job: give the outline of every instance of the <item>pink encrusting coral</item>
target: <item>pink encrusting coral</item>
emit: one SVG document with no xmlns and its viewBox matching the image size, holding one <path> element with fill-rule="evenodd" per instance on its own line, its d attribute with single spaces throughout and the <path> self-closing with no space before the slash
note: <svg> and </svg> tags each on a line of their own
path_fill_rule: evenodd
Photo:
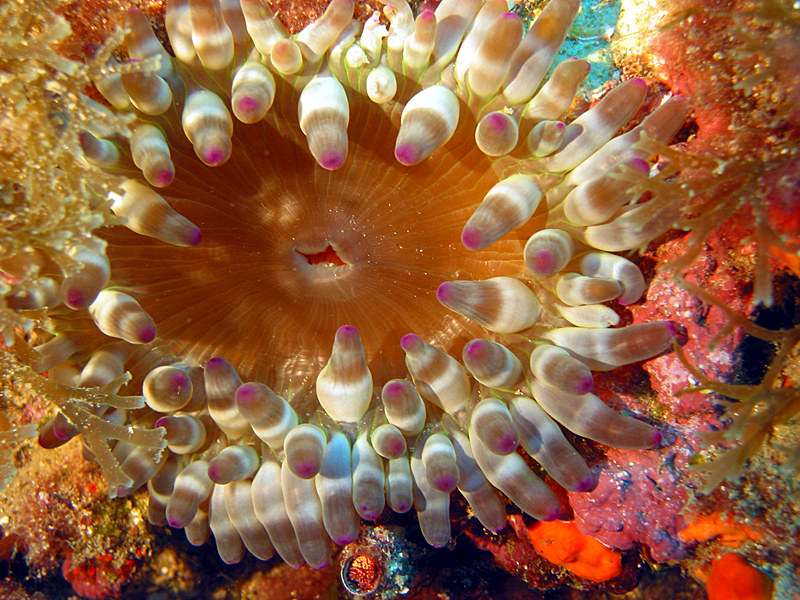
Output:
<svg viewBox="0 0 800 600">
<path fill-rule="evenodd" d="M 386 508 L 404 512 L 415 506 L 424 538 L 437 548 L 450 542 L 450 493 L 459 489 L 484 527 L 495 532 L 506 524 L 501 492 L 523 511 L 540 520 L 553 520 L 563 511 L 558 498 L 517 451 L 519 445 L 567 490 L 583 493 L 594 487 L 595 477 L 557 425 L 604 444 L 635 450 L 659 446 L 660 431 L 641 419 L 615 412 L 592 393 L 593 375 L 669 352 L 680 331 L 668 320 L 612 329 L 620 319 L 608 302 L 635 303 L 645 290 L 644 278 L 632 261 L 609 253 L 637 248 L 671 225 L 649 202 L 617 211 L 625 190 L 609 174 L 647 177 L 649 155 L 635 146 L 642 135 L 667 144 L 687 116 L 686 102 L 673 97 L 623 136 L 615 137 L 640 108 L 647 88 L 642 80 L 628 79 L 570 124 L 564 118 L 588 64 L 575 58 L 557 67 L 543 86 L 546 72 L 578 9 L 576 0 L 553 0 L 525 36 L 519 17 L 506 13 L 505 2 L 446 2 L 416 17 L 404 1 L 385 6 L 388 29 L 376 17 L 362 24 L 352 20 L 353 2 L 334 0 L 320 19 L 291 36 L 261 0 L 225 6 L 213 0 L 168 4 L 165 21 L 175 59 L 158 43 L 142 12 L 128 12 L 126 43 L 132 62 L 118 66 L 107 47 L 90 50 L 87 61 L 109 63 L 95 77 L 97 88 L 114 110 L 135 115 L 128 140 L 83 137 L 86 161 L 127 179 L 109 197 L 112 209 L 128 228 L 110 228 L 75 250 L 87 268 L 61 282 L 63 307 L 46 305 L 54 322 L 80 322 L 36 346 L 38 373 L 68 361 L 99 386 L 110 386 L 130 368 L 143 396 L 97 418 L 164 434 L 160 453 L 123 439 L 112 450 L 121 471 L 109 493 L 123 496 L 148 486 L 151 522 L 184 529 L 191 544 L 202 544 L 213 534 L 223 561 L 238 562 L 247 550 L 263 560 L 278 552 L 290 565 L 327 566 L 332 546 L 354 540 L 361 519 L 375 520 Z M 68 434 L 54 422 L 42 429 L 43 446 L 84 431 L 81 421 Z M 22 263 L 39 255 L 20 253 Z"/>
</svg>

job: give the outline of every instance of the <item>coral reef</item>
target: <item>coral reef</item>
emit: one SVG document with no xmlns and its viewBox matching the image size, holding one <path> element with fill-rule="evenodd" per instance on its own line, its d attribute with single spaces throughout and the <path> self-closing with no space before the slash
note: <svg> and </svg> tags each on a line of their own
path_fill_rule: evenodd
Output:
<svg viewBox="0 0 800 600">
<path fill-rule="evenodd" d="M 616 138 L 645 97 L 642 81 L 631 77 L 581 116 L 564 118 L 586 65 L 578 59 L 562 62 L 536 96 L 545 69 L 523 59 L 557 50 L 578 5 L 553 1 L 523 39 L 523 25 L 496 2 L 463 14 L 445 2 L 434 13 L 387 6 L 388 31 L 373 17 L 360 29 L 347 2 L 334 2 L 323 16 L 291 36 L 262 3 L 248 2 L 224 15 L 214 3 L 176 4 L 166 12 L 166 28 L 175 60 L 161 48 L 140 11 L 126 13 L 126 56 L 111 57 L 121 33 L 84 47 L 85 63 L 52 51 L 69 32 L 62 19 L 25 19 L 5 8 L 4 70 L 29 74 L 8 85 L 3 131 L 40 132 L 8 137 L 9 161 L 4 163 L 3 312 L 3 391 L 18 407 L 46 399 L 61 411 L 39 431 L 41 445 L 55 448 L 78 434 L 106 477 L 110 496 L 139 498 L 136 488 L 148 486 L 150 522 L 182 527 L 193 545 L 214 536 L 223 561 L 237 563 L 247 550 L 263 560 L 277 552 L 290 564 L 327 565 L 331 545 L 353 541 L 363 520 L 415 508 L 424 537 L 434 547 L 449 544 L 456 486 L 479 521 L 492 532 L 507 524 L 499 490 L 526 513 L 543 520 L 569 516 L 562 485 L 581 530 L 618 549 L 644 544 L 652 561 L 683 559 L 697 577 L 730 539 L 725 527 L 708 534 L 686 533 L 686 525 L 720 513 L 750 523 L 773 482 L 790 483 L 797 453 L 783 429 L 797 415 L 796 358 L 798 335 L 791 322 L 770 330 L 751 321 L 751 305 L 786 304 L 771 278 L 777 260 L 797 270 L 793 140 L 792 80 L 780 69 L 796 30 L 793 8 L 756 1 L 737 20 L 715 7 L 675 14 L 649 52 L 668 57 L 691 26 L 723 24 L 740 45 L 731 63 L 760 61 L 761 76 L 714 80 L 719 89 L 772 106 L 771 122 L 748 123 L 750 137 L 720 135 L 722 109 L 703 103 L 695 112 L 697 134 L 678 150 L 665 145 L 683 122 L 687 103 L 673 98 Z M 733 541 L 747 558 L 777 576 L 776 589 L 789 598 L 793 555 L 770 557 L 771 546 L 794 538 L 791 520 L 778 526 L 785 500 L 760 514 L 755 533 Z M 99 549 L 89 562 L 66 562 L 64 572 L 82 594 L 115 595 L 133 566 L 116 550 L 110 571 Z M 751 337 L 774 345 L 764 376 L 744 384 L 734 381 L 736 343 Z M 641 248 L 675 224 L 690 234 L 654 245 L 660 275 L 610 252 Z M 725 287 L 707 287 L 716 275 L 709 249 L 718 238 L 721 253 L 741 244 L 740 268 Z M 745 472 L 746 462 L 772 450 L 783 454 L 783 474 Z M 640 570 L 628 554 L 609 591 L 634 587 Z M 696 102 L 703 93 L 676 79 L 667 62 L 650 69 Z M 646 364 L 657 398 L 636 391 L 640 361 L 676 349 Z M 723 455 L 702 452 L 697 430 L 721 429 L 703 442 L 736 444 Z M 700 495 L 690 465 L 712 474 Z M 1 438 L 12 443 L 33 434 L 29 424 Z M 561 430 L 555 420 L 571 432 L 620 449 L 605 450 Z M 19 423 L 41 419 L 36 415 L 11 411 Z M 92 81 L 99 91 L 91 101 L 82 91 Z M 735 289 L 752 277 L 753 296 Z M 646 415 L 659 429 L 625 414 Z M 707 56 L 683 62 L 703 66 Z"/>
</svg>

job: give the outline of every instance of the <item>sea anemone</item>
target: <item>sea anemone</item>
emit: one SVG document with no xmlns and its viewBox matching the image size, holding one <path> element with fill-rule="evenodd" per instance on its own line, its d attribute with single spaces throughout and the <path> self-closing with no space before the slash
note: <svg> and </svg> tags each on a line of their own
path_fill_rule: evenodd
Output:
<svg viewBox="0 0 800 600">
<path fill-rule="evenodd" d="M 589 64 L 579 58 L 563 61 L 543 81 L 580 5 L 576 0 L 551 0 L 528 31 L 502 0 L 445 2 L 416 16 L 404 0 L 390 4 L 363 24 L 353 20 L 353 1 L 333 0 L 322 17 L 290 36 L 263 0 L 179 0 L 167 5 L 166 26 L 174 57 L 161 46 L 141 11 L 126 14 L 128 63 L 116 63 L 109 45 L 86 48 L 87 60 L 97 66 L 95 85 L 114 112 L 134 115 L 127 139 L 110 135 L 99 125 L 79 135 L 85 161 L 126 180 L 108 199 L 122 226 L 103 227 L 95 237 L 67 244 L 65 253 L 83 268 L 66 273 L 44 248 L 28 248 L 3 264 L 11 307 L 46 309 L 55 334 L 38 346 L 33 368 L 72 386 L 118 388 L 127 369 L 147 405 L 110 410 L 97 403 L 84 406 L 112 424 L 164 431 L 167 449 L 159 454 L 123 439 L 112 448 L 122 473 L 109 481 L 111 496 L 125 496 L 146 485 L 150 493 L 150 522 L 184 529 L 190 542 L 201 545 L 213 531 L 222 560 L 237 563 L 247 550 L 263 560 L 277 553 L 290 565 L 327 566 L 331 541 L 345 545 L 357 538 L 361 520 L 375 520 L 388 507 L 402 513 L 415 506 L 424 538 L 437 548 L 450 542 L 449 494 L 458 488 L 486 529 L 500 531 L 507 520 L 499 491 L 526 513 L 543 521 L 560 516 L 560 501 L 516 450 L 521 445 L 563 488 L 590 491 L 595 477 L 559 428 L 618 448 L 657 448 L 662 434 L 644 421 L 615 412 L 593 394 L 592 373 L 640 361 L 670 350 L 679 331 L 668 321 L 616 328 L 620 316 L 607 303 L 634 304 L 645 291 L 645 280 L 634 262 L 611 253 L 639 248 L 669 228 L 678 207 L 653 205 L 626 192 L 655 168 L 636 143 L 643 137 L 667 144 L 687 117 L 686 102 L 673 97 L 622 136 L 614 137 L 637 113 L 646 94 L 643 80 L 626 80 L 571 123 L 564 120 Z M 41 428 L 40 443 L 54 448 L 86 428 L 73 414 L 61 414 Z M 16 280 L 36 272 L 36 285 L 15 288 Z"/>
</svg>

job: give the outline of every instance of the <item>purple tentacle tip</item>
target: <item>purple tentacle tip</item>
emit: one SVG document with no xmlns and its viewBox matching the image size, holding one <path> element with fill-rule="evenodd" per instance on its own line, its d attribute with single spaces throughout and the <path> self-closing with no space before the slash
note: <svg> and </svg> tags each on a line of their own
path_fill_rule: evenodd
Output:
<svg viewBox="0 0 800 600">
<path fill-rule="evenodd" d="M 591 474 L 585 478 L 578 483 L 575 488 L 575 491 L 580 492 L 588 492 L 592 490 L 596 487 L 596 478 Z"/>
<path fill-rule="evenodd" d="M 534 265 L 537 271 L 541 273 L 549 273 L 553 269 L 555 262 L 555 258 L 552 252 L 543 249 L 542 251 L 538 252 L 533 259 Z"/>
<path fill-rule="evenodd" d="M 348 325 L 344 325 L 339 328 L 337 332 L 338 336 L 339 335 L 351 336 L 359 334 L 356 328 L 352 326 Z"/>
<path fill-rule="evenodd" d="M 174 171 L 168 169 L 164 169 L 159 172 L 154 178 L 153 184 L 158 187 L 164 187 L 170 184 L 174 177 Z"/>
<path fill-rule="evenodd" d="M 422 343 L 422 339 L 418 335 L 414 334 L 407 334 L 401 339 L 400 343 L 401 347 L 404 351 L 408 353 L 412 353 L 421 349 Z"/>
<path fill-rule="evenodd" d="M 662 432 L 656 429 L 652 435 L 652 441 L 651 448 L 658 448 L 661 444 L 663 437 Z"/>
<path fill-rule="evenodd" d="M 202 233 L 200 229 L 195 227 L 193 231 L 189 235 L 187 241 L 189 246 L 196 246 L 201 242 L 202 238 Z"/>
<path fill-rule="evenodd" d="M 156 335 L 156 326 L 147 326 L 142 328 L 139 334 L 138 338 L 141 343 L 150 343 L 155 339 Z"/>
<path fill-rule="evenodd" d="M 337 152 L 329 152 L 320 157 L 319 163 L 324 169 L 329 170 L 335 170 L 341 167 L 344 163 L 344 157 L 341 153 Z"/>
<path fill-rule="evenodd" d="M 237 104 L 237 108 L 243 112 L 249 113 L 253 113 L 257 110 L 259 105 L 257 100 L 251 96 L 243 96 L 238 99 Z"/>
<path fill-rule="evenodd" d="M 490 128 L 496 131 L 503 131 L 507 128 L 509 124 L 508 120 L 504 114 L 500 113 L 491 113 L 487 118 L 487 123 Z"/>
<path fill-rule="evenodd" d="M 88 304 L 85 299 L 85 295 L 79 288 L 68 288 L 64 295 L 64 302 L 69 308 L 76 309 L 85 308 Z"/>
<path fill-rule="evenodd" d="M 498 444 L 498 449 L 505 454 L 509 454 L 515 450 L 518 447 L 519 443 L 517 436 L 509 432 L 502 437 Z"/>
<path fill-rule="evenodd" d="M 467 356 L 473 359 L 478 360 L 485 357 L 486 351 L 486 344 L 479 340 L 473 340 L 467 344 L 466 349 Z"/>
<path fill-rule="evenodd" d="M 235 394 L 235 398 L 237 402 L 247 403 L 253 399 L 256 395 L 256 386 L 251 383 L 245 383 L 237 389 Z"/>
<path fill-rule="evenodd" d="M 411 166 L 420 161 L 420 152 L 418 148 L 411 144 L 406 143 L 404 144 L 399 144 L 395 150 L 395 157 L 400 163 L 406 166 Z"/>
<path fill-rule="evenodd" d="M 313 477 L 318 471 L 318 465 L 314 462 L 300 462 L 295 465 L 295 472 L 298 477 L 305 479 L 309 479 Z"/>
<path fill-rule="evenodd" d="M 437 298 L 440 302 L 445 303 L 452 300 L 453 292 L 453 286 L 451 282 L 444 282 L 438 287 L 437 292 Z"/>
<path fill-rule="evenodd" d="M 227 159 L 225 151 L 221 148 L 217 147 L 211 147 L 206 150 L 204 154 L 203 161 L 210 166 L 217 166 L 221 164 Z"/>
<path fill-rule="evenodd" d="M 462 232 L 462 242 L 465 247 L 471 250 L 479 250 L 483 248 L 484 239 L 479 230 L 473 227 L 465 227 Z"/>
<path fill-rule="evenodd" d="M 592 391 L 593 385 L 593 377 L 590 375 L 588 375 L 583 377 L 576 387 L 576 393 L 579 395 L 583 395 L 588 393 Z"/>
<path fill-rule="evenodd" d="M 207 361 L 205 368 L 208 369 L 214 369 L 222 367 L 226 362 L 224 358 L 218 357 L 213 357 Z"/>
</svg>

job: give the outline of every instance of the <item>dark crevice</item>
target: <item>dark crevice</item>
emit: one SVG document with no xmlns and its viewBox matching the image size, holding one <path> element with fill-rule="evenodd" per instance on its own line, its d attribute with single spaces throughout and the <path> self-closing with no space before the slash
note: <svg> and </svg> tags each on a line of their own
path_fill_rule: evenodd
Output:
<svg viewBox="0 0 800 600">
<path fill-rule="evenodd" d="M 755 324 L 773 331 L 787 330 L 800 323 L 800 279 L 788 272 L 779 272 L 774 279 L 775 298 L 772 306 L 767 308 L 759 308 L 754 320 Z M 763 379 L 776 353 L 775 344 L 747 334 L 737 348 L 735 354 L 737 367 L 732 383 L 736 385 L 758 385 Z"/>
</svg>

